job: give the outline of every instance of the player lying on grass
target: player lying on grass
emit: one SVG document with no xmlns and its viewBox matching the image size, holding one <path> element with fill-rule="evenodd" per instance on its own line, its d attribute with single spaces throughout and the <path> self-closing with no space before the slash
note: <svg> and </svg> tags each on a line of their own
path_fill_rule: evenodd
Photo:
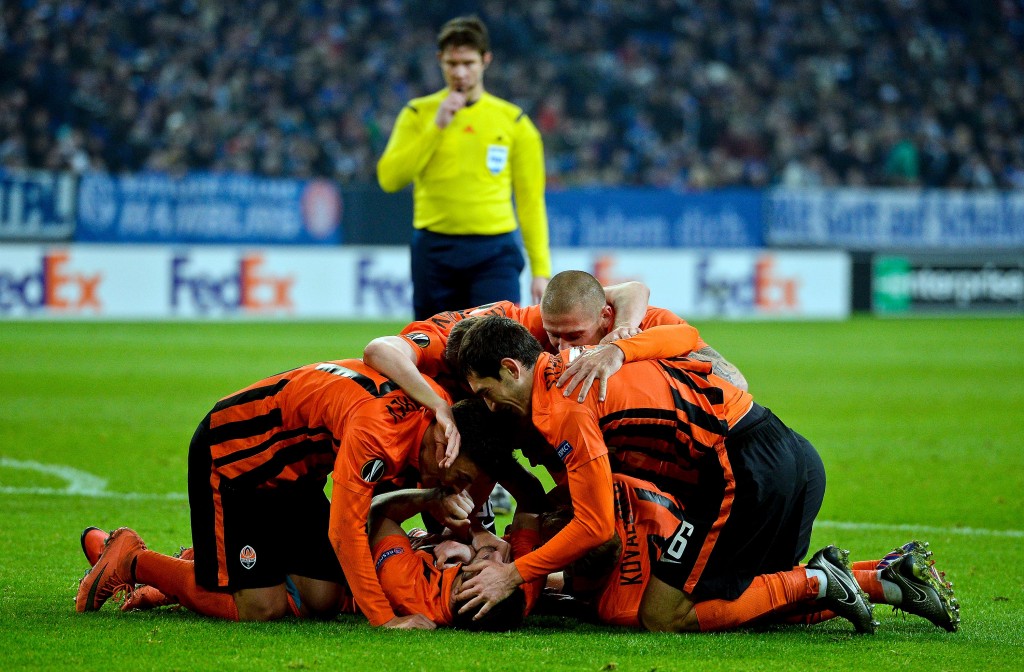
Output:
<svg viewBox="0 0 1024 672">
<path fill-rule="evenodd" d="M 747 588 L 734 600 L 713 599 L 692 603 L 677 589 L 677 604 L 660 629 L 678 632 L 719 631 L 759 623 L 817 623 L 839 615 L 855 623 L 871 615 L 871 605 L 860 592 L 864 591 L 871 601 L 890 605 L 919 616 L 948 631 L 956 631 L 959 621 L 959 608 L 950 585 L 935 568 L 926 544 L 914 541 L 897 548 L 881 560 L 854 562 L 852 571 L 847 565 L 847 552 L 832 546 L 817 551 L 808 563 L 788 570 L 756 576 Z M 684 516 L 676 499 L 647 481 L 614 473 L 615 533 L 610 540 L 573 562 L 562 573 L 562 590 L 592 605 L 597 621 L 608 624 L 643 628 L 638 612 L 662 548 L 651 540 L 669 540 Z M 516 514 L 516 525 L 536 525 L 541 539 L 549 538 L 565 527 L 573 512 L 567 507 L 546 515 Z"/>
<path fill-rule="evenodd" d="M 374 489 L 382 483 L 444 485 L 460 491 L 479 479 L 477 465 L 470 459 L 439 467 L 430 434 L 433 417 L 388 380 L 356 359 L 312 364 L 265 379 L 219 401 L 198 427 L 189 448 L 189 494 L 195 564 L 147 552 L 139 537 L 129 530 L 112 536 L 103 558 L 81 583 L 76 602 L 77 611 L 96 611 L 115 591 L 141 583 L 154 585 L 200 614 L 240 620 L 269 620 L 293 613 L 314 617 L 332 616 L 340 601 L 339 586 L 345 581 L 371 624 L 392 627 L 430 627 L 415 617 L 396 617 L 378 583 L 370 553 L 366 522 Z M 474 402 L 453 408 L 454 418 L 467 424 L 477 461 L 494 459 L 504 450 L 496 445 L 509 435 L 495 430 L 492 416 Z M 330 502 L 323 493 L 328 474 L 335 481 Z M 443 519 L 460 511 L 450 508 L 434 512 Z"/>
<path fill-rule="evenodd" d="M 452 378 L 454 372 L 445 357 L 446 346 L 454 327 L 467 318 L 500 314 L 521 323 L 551 354 L 572 346 L 606 344 L 566 368 L 557 382 L 567 395 L 578 387 L 580 400 L 584 399 L 595 379 L 599 384 L 599 395 L 603 400 L 608 378 L 626 361 L 683 355 L 712 362 L 715 372 L 744 389 L 748 385 L 738 370 L 701 339 L 697 330 L 669 310 L 647 306 L 649 291 L 643 283 L 629 282 L 603 288 L 592 275 L 582 271 L 563 271 L 552 278 L 539 305 L 520 307 L 508 300 L 470 309 L 447 312 L 407 325 L 398 336 L 385 336 L 372 340 L 364 349 L 364 361 L 397 383 L 422 405 L 433 410 L 438 420 L 438 449 L 451 459 L 457 452 L 459 437 L 450 420 L 449 401 L 434 390 L 428 379 L 435 379 L 456 399 L 463 391 L 461 381 Z"/>
<path fill-rule="evenodd" d="M 506 564 L 506 560 L 496 547 L 476 540 L 476 546 L 450 538 L 433 547 L 433 553 L 423 550 L 414 550 L 413 542 L 401 527 L 402 521 L 435 507 L 446 495 L 442 489 L 415 489 L 377 495 L 372 504 L 369 525 L 370 544 L 380 583 L 396 615 L 422 614 L 438 625 L 475 630 L 507 631 L 520 627 L 525 614 L 526 598 L 523 590 L 514 591 L 484 616 L 474 621 L 475 611 L 459 612 L 463 605 L 454 599 L 464 581 L 474 575 L 463 568 L 471 561 L 476 567 Z M 474 505 L 468 495 L 461 495 L 465 508 L 472 509 Z"/>
<path fill-rule="evenodd" d="M 685 506 L 685 514 L 664 544 L 641 605 L 640 618 L 650 630 L 668 630 L 672 613 L 689 610 L 677 600 L 681 593 L 689 603 L 740 597 L 756 576 L 792 569 L 808 554 L 812 525 L 824 498 L 825 470 L 814 447 L 746 393 L 713 373 L 711 364 L 682 358 L 629 362 L 610 379 L 604 402 L 589 394 L 582 404 L 567 398 L 554 386 L 572 357 L 589 355 L 577 348 L 555 355 L 543 352 L 540 344 L 523 326 L 502 316 L 474 318 L 461 337 L 457 363 L 471 390 L 491 407 L 528 419 L 542 433 L 550 452 L 565 465 L 567 483 L 575 516 L 565 528 L 537 550 L 502 568 L 484 567 L 476 577 L 464 583 L 460 598 L 471 596 L 467 609 L 502 599 L 518 585 L 560 570 L 614 534 L 612 470 L 651 480 Z M 860 631 L 873 631 L 870 609 L 855 623 Z"/>
</svg>

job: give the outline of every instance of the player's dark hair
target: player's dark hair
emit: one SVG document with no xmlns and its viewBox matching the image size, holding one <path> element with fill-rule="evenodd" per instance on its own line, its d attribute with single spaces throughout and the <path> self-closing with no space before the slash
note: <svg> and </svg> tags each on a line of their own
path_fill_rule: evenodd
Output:
<svg viewBox="0 0 1024 672">
<path fill-rule="evenodd" d="M 474 318 L 470 317 L 459 321 L 454 324 L 449 332 L 443 355 L 443 358 L 450 372 L 457 372 L 459 369 L 459 351 L 462 341 L 467 329 L 471 326 Z"/>
<path fill-rule="evenodd" d="M 452 627 L 465 630 L 474 631 L 503 632 L 518 629 L 522 624 L 525 617 L 526 598 L 522 589 L 516 588 L 511 595 L 495 605 L 483 616 L 477 620 L 472 620 L 479 609 L 472 610 L 464 614 L 457 613 L 468 600 L 463 600 L 452 605 Z"/>
<path fill-rule="evenodd" d="M 505 465 L 514 460 L 513 452 L 517 445 L 517 419 L 509 414 L 491 414 L 483 400 L 472 398 L 459 401 L 452 406 L 453 417 L 461 437 L 460 455 L 464 456 L 492 478 L 498 481 L 506 471 Z"/>
<path fill-rule="evenodd" d="M 475 15 L 468 15 L 453 18 L 444 24 L 438 33 L 437 40 L 438 51 L 442 51 L 449 46 L 454 47 L 468 46 L 483 54 L 490 52 L 489 36 L 487 28 L 480 18 Z"/>
<path fill-rule="evenodd" d="M 543 350 L 542 346 L 532 334 L 521 324 L 507 317 L 493 315 L 474 319 L 463 335 L 458 355 L 459 376 L 465 378 L 470 374 L 480 377 L 499 378 L 502 359 L 510 358 L 522 363 L 527 369 L 532 369 Z"/>
</svg>

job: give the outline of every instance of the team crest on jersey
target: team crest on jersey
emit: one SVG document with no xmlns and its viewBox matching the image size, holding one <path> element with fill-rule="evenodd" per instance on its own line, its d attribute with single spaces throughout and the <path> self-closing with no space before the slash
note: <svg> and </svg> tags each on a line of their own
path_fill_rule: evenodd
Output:
<svg viewBox="0 0 1024 672">
<path fill-rule="evenodd" d="M 405 335 L 406 338 L 422 349 L 427 348 L 430 344 L 430 339 L 427 334 L 420 332 L 413 332 Z"/>
<path fill-rule="evenodd" d="M 254 548 L 250 545 L 246 545 L 240 550 L 239 558 L 241 565 L 246 569 L 252 569 L 256 563 L 257 557 Z"/>
<path fill-rule="evenodd" d="M 563 440 L 556 449 L 557 456 L 564 462 L 566 461 L 568 455 L 572 452 L 573 448 L 571 444 L 567 440 Z"/>
<path fill-rule="evenodd" d="M 489 145 L 487 149 L 487 168 L 493 175 L 497 175 L 503 171 L 507 163 L 509 152 L 509 147 L 504 145 Z"/>
<path fill-rule="evenodd" d="M 385 470 L 385 463 L 381 458 L 376 458 L 366 462 L 361 468 L 360 475 L 363 480 L 368 483 L 375 483 L 379 481 L 383 475 Z"/>
</svg>

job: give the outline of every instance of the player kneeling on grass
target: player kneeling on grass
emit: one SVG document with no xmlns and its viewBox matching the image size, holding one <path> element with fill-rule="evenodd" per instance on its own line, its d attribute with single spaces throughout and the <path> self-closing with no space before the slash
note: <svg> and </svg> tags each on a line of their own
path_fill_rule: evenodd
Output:
<svg viewBox="0 0 1024 672">
<path fill-rule="evenodd" d="M 189 473 L 194 562 L 148 551 L 136 532 L 124 527 L 112 533 L 93 569 L 82 580 L 76 600 L 77 611 L 95 611 L 114 594 L 143 582 L 200 614 L 235 620 L 268 620 L 292 614 L 305 617 L 332 618 L 348 600 L 345 583 L 371 624 L 405 628 L 433 628 L 425 617 L 395 616 L 377 581 L 365 528 L 374 487 L 382 483 L 401 481 L 408 475 L 426 486 L 444 485 L 460 492 L 479 478 L 476 459 L 489 459 L 503 434 L 493 431 L 493 417 L 477 402 L 468 401 L 453 407 L 456 423 L 466 422 L 470 434 L 465 455 L 446 468 L 438 465 L 431 436 L 432 416 L 356 359 L 310 365 L 266 379 L 220 401 L 199 427 L 191 444 Z M 444 518 L 462 511 L 441 501 L 434 513 Z M 332 474 L 335 485 L 330 502 L 324 495 L 326 477 Z"/>
<path fill-rule="evenodd" d="M 679 632 L 706 632 L 727 630 L 756 623 L 813 624 L 839 616 L 849 620 L 861 629 L 871 618 L 871 606 L 862 591 L 874 602 L 887 604 L 924 618 L 949 631 L 957 630 L 960 611 L 950 585 L 935 568 L 926 544 L 914 541 L 897 548 L 880 560 L 860 561 L 847 566 L 847 553 L 831 545 L 818 551 L 806 565 L 795 566 L 791 570 L 758 575 L 735 600 L 711 599 L 692 603 L 680 589 L 666 588 L 677 600 L 654 626 L 640 618 L 640 608 L 649 591 L 653 569 L 662 555 L 662 548 L 651 540 L 668 540 L 685 516 L 675 498 L 647 481 L 620 474 L 612 474 L 616 508 L 615 535 L 571 564 L 562 572 L 562 590 L 588 603 L 601 623 Z M 534 517 L 541 539 L 549 538 L 566 526 L 572 511 L 562 510 Z M 529 524 L 517 513 L 516 525 Z"/>
<path fill-rule="evenodd" d="M 462 569 L 471 562 L 478 566 L 505 565 L 507 560 L 497 548 L 491 545 L 469 544 L 450 538 L 433 547 L 433 552 L 413 549 L 413 542 L 401 527 L 401 522 L 433 507 L 446 493 L 441 489 L 418 489 L 397 491 L 376 496 L 371 507 L 369 532 L 377 574 L 382 587 L 396 614 L 404 615 L 421 614 L 438 625 L 473 630 L 506 631 L 515 629 L 522 625 L 527 601 L 523 590 L 517 590 L 496 605 L 484 616 L 474 621 L 476 610 L 458 613 L 465 602 L 456 602 L 454 598 L 463 582 L 474 575 Z M 463 492 L 464 503 L 469 510 L 473 507 L 473 501 Z"/>
</svg>

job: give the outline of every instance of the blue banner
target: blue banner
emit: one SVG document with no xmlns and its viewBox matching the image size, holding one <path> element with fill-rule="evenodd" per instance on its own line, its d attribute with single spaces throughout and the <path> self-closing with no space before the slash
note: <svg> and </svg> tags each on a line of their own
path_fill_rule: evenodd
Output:
<svg viewBox="0 0 1024 672">
<path fill-rule="evenodd" d="M 68 174 L 43 171 L 8 171 L 0 168 L 0 240 L 31 240 L 46 241 L 67 240 L 71 238 L 75 224 L 74 195 L 74 178 Z"/>
<path fill-rule="evenodd" d="M 768 244 L 775 246 L 823 246 L 873 250 L 896 249 L 949 250 L 1018 248 L 1024 246 L 1024 193 L 852 189 L 806 190 L 777 189 L 766 193 L 765 217 Z"/>
<path fill-rule="evenodd" d="M 339 244 L 342 209 L 341 195 L 333 183 L 325 180 L 272 179 L 230 174 L 192 173 L 177 177 L 160 174 L 114 175 L 91 173 L 82 176 L 79 190 L 76 240 L 84 242 L 132 243 L 318 245 Z"/>
<path fill-rule="evenodd" d="M 575 190 L 563 192 L 549 192 L 546 197 L 552 247 L 673 248 L 719 248 L 761 247 L 764 243 L 762 231 L 762 193 L 754 190 L 731 190 L 695 193 L 682 193 L 650 189 L 606 189 L 596 190 Z"/>
</svg>

